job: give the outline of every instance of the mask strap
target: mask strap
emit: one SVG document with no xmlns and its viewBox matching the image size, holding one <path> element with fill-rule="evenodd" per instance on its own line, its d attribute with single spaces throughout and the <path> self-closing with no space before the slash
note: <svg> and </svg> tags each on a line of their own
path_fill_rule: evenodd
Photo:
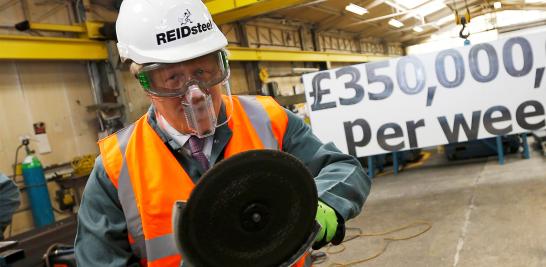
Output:
<svg viewBox="0 0 546 267">
<path fill-rule="evenodd" d="M 224 83 L 225 88 L 226 86 L 226 91 L 227 101 L 230 102 L 226 104 L 226 120 L 216 126 L 217 128 L 227 124 L 230 120 L 232 116 L 234 108 L 233 107 L 233 103 L 232 99 L 230 83 L 227 79 Z M 229 109 L 229 113 L 228 111 L 227 109 Z"/>
</svg>

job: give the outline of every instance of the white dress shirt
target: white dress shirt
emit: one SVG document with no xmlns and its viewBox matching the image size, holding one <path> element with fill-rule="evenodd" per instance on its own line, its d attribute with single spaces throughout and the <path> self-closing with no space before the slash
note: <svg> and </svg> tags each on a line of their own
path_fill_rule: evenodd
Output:
<svg viewBox="0 0 546 267">
<path fill-rule="evenodd" d="M 188 141 L 191 136 L 187 134 L 183 134 L 179 132 L 173 127 L 169 124 L 167 120 L 161 115 L 159 117 L 159 123 L 162 129 L 174 140 L 180 145 L 181 145 L 186 152 L 191 155 L 191 151 Z M 205 143 L 203 148 L 203 152 L 210 164 L 210 159 L 212 148 L 213 136 L 209 136 L 205 138 Z"/>
</svg>

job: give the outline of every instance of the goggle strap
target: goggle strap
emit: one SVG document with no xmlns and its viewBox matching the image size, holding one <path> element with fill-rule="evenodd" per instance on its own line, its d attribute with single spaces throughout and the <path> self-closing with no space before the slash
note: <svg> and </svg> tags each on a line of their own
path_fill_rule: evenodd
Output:
<svg viewBox="0 0 546 267">
<path fill-rule="evenodd" d="M 145 90 L 150 90 L 151 88 L 151 81 L 148 75 L 144 72 L 141 72 L 137 74 L 137 77 L 140 84 Z"/>
<path fill-rule="evenodd" d="M 225 69 L 229 69 L 229 63 L 226 50 L 221 50 L 221 58 L 224 65 Z"/>
</svg>

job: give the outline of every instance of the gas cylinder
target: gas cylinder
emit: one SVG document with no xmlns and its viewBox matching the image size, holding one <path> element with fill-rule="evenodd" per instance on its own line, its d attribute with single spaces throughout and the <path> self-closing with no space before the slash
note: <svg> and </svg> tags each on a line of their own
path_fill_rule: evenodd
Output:
<svg viewBox="0 0 546 267">
<path fill-rule="evenodd" d="M 26 190 L 30 203 L 34 223 L 37 228 L 45 226 L 54 223 L 54 217 L 49 195 L 46 181 L 42 165 L 38 158 L 33 154 L 28 154 L 23 161 L 22 166 L 22 171 Z"/>
</svg>

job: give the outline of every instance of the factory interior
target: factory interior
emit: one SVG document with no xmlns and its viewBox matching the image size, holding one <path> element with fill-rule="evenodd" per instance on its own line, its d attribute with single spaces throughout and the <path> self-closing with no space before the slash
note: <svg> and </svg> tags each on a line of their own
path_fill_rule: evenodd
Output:
<svg viewBox="0 0 546 267">
<path fill-rule="evenodd" d="M 546 266 L 546 74 L 546 0 L 0 0 L 0 267 L 149 266 L 450 266 Z M 200 63 L 212 65 L 208 81 Z M 174 76 L 184 80 L 169 87 Z"/>
</svg>

